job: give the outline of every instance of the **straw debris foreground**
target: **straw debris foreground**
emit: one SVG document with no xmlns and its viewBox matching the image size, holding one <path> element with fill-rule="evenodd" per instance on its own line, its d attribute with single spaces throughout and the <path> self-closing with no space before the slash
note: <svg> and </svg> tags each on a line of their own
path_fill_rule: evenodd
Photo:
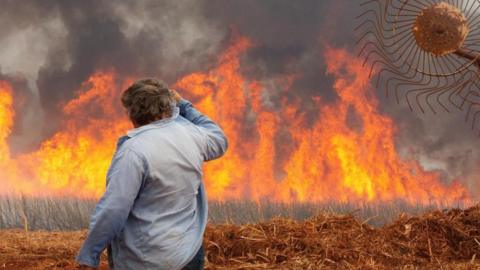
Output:
<svg viewBox="0 0 480 270">
<path fill-rule="evenodd" d="M 430 212 L 418 217 L 401 216 L 393 223 L 382 228 L 374 228 L 350 215 L 340 215 L 324 214 L 303 222 L 297 222 L 285 219 L 279 219 L 268 222 L 243 226 L 233 225 L 210 225 L 207 229 L 205 240 L 207 259 L 207 269 L 480 269 L 480 206 L 464 210 L 451 210 Z M 26 234 L 21 230 L 0 230 L 0 269 L 75 269 L 74 257 L 86 235 L 86 231 L 76 232 L 30 232 Z M 101 269 L 107 269 L 104 257 Z"/>
<path fill-rule="evenodd" d="M 302 222 L 280 219 L 269 222 L 239 227 L 234 225 L 211 226 L 207 231 L 206 237 L 207 257 L 212 269 L 250 268 L 257 269 L 261 267 L 275 269 L 414 269 L 418 267 L 429 269 L 480 269 L 477 258 L 480 254 L 480 210 L 478 206 L 467 210 L 455 210 L 431 212 L 418 217 L 410 217 L 403 215 L 392 224 L 379 229 L 374 228 L 356 219 L 352 216 L 324 215 Z M 404 268 L 409 265 L 413 268 Z"/>
</svg>

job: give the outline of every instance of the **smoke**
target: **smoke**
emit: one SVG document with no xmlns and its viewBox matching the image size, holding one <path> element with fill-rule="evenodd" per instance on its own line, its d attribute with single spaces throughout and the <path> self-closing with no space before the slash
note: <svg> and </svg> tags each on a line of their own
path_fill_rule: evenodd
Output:
<svg viewBox="0 0 480 270">
<path fill-rule="evenodd" d="M 242 72 L 246 77 L 267 82 L 286 75 L 292 75 L 296 78 L 289 92 L 280 92 L 272 85 L 266 98 L 273 108 L 280 105 L 280 98 L 301 103 L 312 123 L 317 119 L 314 99 L 319 97 L 328 102 L 337 98 L 332 88 L 332 79 L 325 74 L 324 51 L 327 46 L 343 47 L 355 54 L 355 37 L 353 29 L 356 24 L 358 5 L 354 0 L 299 0 L 249 0 L 237 1 L 215 0 L 176 0 L 115 1 L 89 0 L 77 1 L 69 0 L 21 1 L 8 0 L 3 2 L 0 14 L 0 47 L 0 68 L 10 81 L 14 78 L 17 82 L 15 89 L 26 103 L 17 106 L 17 115 L 21 118 L 12 139 L 18 151 L 27 151 L 56 131 L 62 118 L 61 105 L 73 97 L 83 81 L 96 71 L 113 69 L 121 76 L 132 76 L 136 77 L 155 76 L 172 83 L 185 74 L 210 68 L 215 62 L 216 57 L 225 47 L 232 33 L 236 31 L 250 38 L 255 46 L 242 58 Z M 398 145 L 405 155 L 415 155 L 428 169 L 440 169 L 445 172 L 446 180 L 458 177 L 468 178 L 478 174 L 477 168 L 480 160 L 477 137 L 465 126 L 462 114 L 423 115 L 409 112 L 406 106 L 397 104 L 384 98 L 383 92 L 379 91 L 382 110 L 393 117 L 399 126 Z M 279 136 L 279 146 L 289 136 Z"/>
<path fill-rule="evenodd" d="M 1 22 L 4 27 L 1 31 L 0 43 L 4 49 L 2 54 L 0 66 L 7 74 L 20 72 L 28 78 L 32 93 L 38 94 L 38 101 L 43 113 L 42 138 L 48 137 L 56 130 L 61 119 L 60 107 L 67 100 L 71 99 L 82 83 L 95 71 L 114 69 L 121 76 L 156 76 L 168 81 L 173 81 L 182 74 L 205 68 L 219 49 L 224 32 L 212 27 L 205 18 L 200 16 L 198 9 L 202 6 L 193 1 L 145 1 L 141 3 L 130 1 L 115 3 L 108 1 L 41 1 L 24 1 L 21 7 L 13 1 L 7 1 L 2 10 Z"/>
</svg>

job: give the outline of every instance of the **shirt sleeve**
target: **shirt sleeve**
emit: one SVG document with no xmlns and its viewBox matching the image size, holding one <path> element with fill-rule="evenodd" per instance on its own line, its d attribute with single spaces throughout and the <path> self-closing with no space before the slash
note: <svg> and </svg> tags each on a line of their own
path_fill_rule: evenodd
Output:
<svg viewBox="0 0 480 270">
<path fill-rule="evenodd" d="M 118 150 L 113 159 L 107 178 L 107 184 L 106 191 L 97 205 L 91 220 L 88 236 L 83 245 L 76 259 L 78 263 L 92 267 L 98 267 L 100 260 L 100 255 L 123 228 L 142 185 L 147 171 L 146 162 L 135 152 L 127 148 L 128 149 Z"/>
<path fill-rule="evenodd" d="M 180 111 L 180 115 L 188 120 L 197 126 L 203 131 L 206 136 L 206 146 L 204 156 L 204 161 L 209 161 L 221 157 L 226 151 L 228 147 L 228 141 L 222 129 L 214 122 L 211 119 L 204 115 L 193 107 L 192 103 L 186 100 L 182 99 L 179 103 Z"/>
</svg>

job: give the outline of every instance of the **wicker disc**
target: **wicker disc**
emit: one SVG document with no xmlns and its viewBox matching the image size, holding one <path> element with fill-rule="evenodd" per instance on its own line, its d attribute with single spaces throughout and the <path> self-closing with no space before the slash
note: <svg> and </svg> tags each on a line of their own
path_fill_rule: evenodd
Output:
<svg viewBox="0 0 480 270">
<path fill-rule="evenodd" d="M 469 30 L 466 18 L 459 9 L 445 2 L 442 2 L 423 9 L 422 11 L 417 17 L 413 27 L 413 32 L 418 46 L 427 52 L 431 53 L 436 56 L 441 56 L 452 53 L 461 48 L 468 34 Z"/>
</svg>

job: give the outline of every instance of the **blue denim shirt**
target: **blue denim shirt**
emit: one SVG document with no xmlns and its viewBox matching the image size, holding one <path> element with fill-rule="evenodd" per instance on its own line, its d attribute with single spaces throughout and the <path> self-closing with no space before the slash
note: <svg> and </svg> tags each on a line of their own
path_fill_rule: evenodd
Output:
<svg viewBox="0 0 480 270">
<path fill-rule="evenodd" d="M 202 163 L 222 156 L 227 148 L 227 140 L 221 128 L 194 108 L 190 102 L 182 100 L 171 118 L 161 120 L 130 131 L 120 139 L 108 173 L 106 191 L 96 207 L 92 217 L 88 235 L 77 257 L 79 264 L 95 267 L 99 265 L 100 255 L 107 247 L 111 246 L 111 260 L 115 269 L 181 269 L 192 259 L 201 247 L 207 220 L 207 199 L 202 178 Z"/>
</svg>

